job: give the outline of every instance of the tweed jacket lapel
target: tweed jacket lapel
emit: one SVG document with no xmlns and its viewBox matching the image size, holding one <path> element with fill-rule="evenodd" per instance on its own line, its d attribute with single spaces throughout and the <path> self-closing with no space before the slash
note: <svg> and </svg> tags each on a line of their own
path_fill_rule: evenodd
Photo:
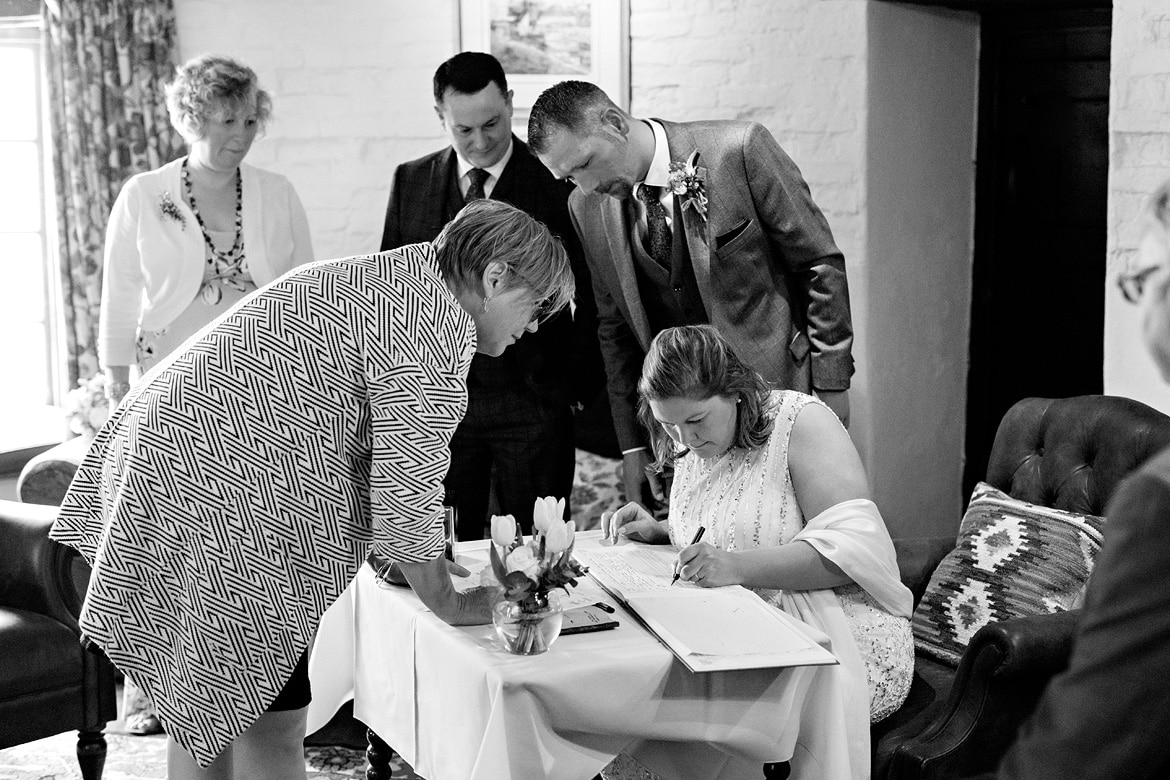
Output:
<svg viewBox="0 0 1170 780">
<path fill-rule="evenodd" d="M 709 234 L 710 220 L 703 218 L 695 208 L 685 208 L 676 194 L 673 198 L 673 218 L 674 224 L 683 226 L 692 267 L 699 293 L 705 307 L 710 311 L 711 300 L 710 291 L 710 256 L 711 238 Z M 671 161 L 687 161 L 696 166 L 698 172 L 706 179 L 706 170 L 698 165 L 701 160 L 701 155 L 694 142 L 692 135 L 681 125 L 657 119 L 666 131 Z M 708 190 L 707 196 L 709 205 L 713 197 Z"/>
<path fill-rule="evenodd" d="M 436 184 L 431 194 L 433 209 L 442 214 L 444 225 L 452 219 L 464 205 L 457 181 L 457 174 L 456 155 L 454 149 L 449 147 L 444 154 L 438 156 L 434 161 L 434 167 L 428 180 Z"/>
<path fill-rule="evenodd" d="M 629 317 L 629 323 L 644 350 L 648 349 L 653 336 L 645 309 L 642 303 L 635 270 L 634 250 L 630 243 L 631 225 L 627 219 L 628 202 L 605 196 L 600 198 L 600 208 L 603 230 L 608 240 L 610 257 L 614 259 L 615 270 Z"/>
</svg>

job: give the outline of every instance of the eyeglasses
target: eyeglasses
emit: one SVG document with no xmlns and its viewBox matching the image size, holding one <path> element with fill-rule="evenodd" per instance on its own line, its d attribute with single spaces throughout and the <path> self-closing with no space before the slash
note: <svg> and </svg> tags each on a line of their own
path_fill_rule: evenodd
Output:
<svg viewBox="0 0 1170 780">
<path fill-rule="evenodd" d="M 1146 280 L 1161 267 L 1156 265 L 1132 272 L 1122 272 L 1117 278 L 1117 283 L 1122 295 L 1127 302 L 1136 304 L 1141 300 Z"/>
<path fill-rule="evenodd" d="M 532 322 L 542 323 L 550 316 L 552 304 L 551 300 L 546 298 L 534 304 L 531 317 L 529 321 Z"/>
</svg>

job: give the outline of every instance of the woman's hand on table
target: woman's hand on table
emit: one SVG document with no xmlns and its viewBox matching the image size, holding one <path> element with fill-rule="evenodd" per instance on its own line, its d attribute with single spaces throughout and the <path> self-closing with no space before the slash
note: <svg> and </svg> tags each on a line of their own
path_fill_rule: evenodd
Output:
<svg viewBox="0 0 1170 780">
<path fill-rule="evenodd" d="M 492 610 L 494 605 L 500 598 L 500 588 L 488 586 L 478 586 L 462 593 L 463 598 L 460 605 L 459 613 L 453 621 L 448 621 L 453 625 L 480 625 L 492 623 Z"/>
<path fill-rule="evenodd" d="M 683 548 L 679 553 L 679 579 L 692 582 L 702 587 L 720 587 L 728 585 L 742 584 L 743 578 L 736 564 L 737 554 L 720 549 L 704 542 L 700 542 Z"/>
<path fill-rule="evenodd" d="M 638 502 L 630 502 L 614 512 L 603 512 L 601 516 L 601 527 L 604 539 L 611 543 L 617 543 L 626 539 L 654 544 L 665 544 L 669 542 L 669 535 L 666 529 L 665 521 L 658 521 Z"/>
</svg>

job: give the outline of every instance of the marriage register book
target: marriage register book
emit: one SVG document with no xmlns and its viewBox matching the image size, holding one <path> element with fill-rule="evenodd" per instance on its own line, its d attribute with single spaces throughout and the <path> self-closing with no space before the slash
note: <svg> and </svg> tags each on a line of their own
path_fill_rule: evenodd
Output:
<svg viewBox="0 0 1170 780">
<path fill-rule="evenodd" d="M 681 580 L 671 585 L 678 550 L 672 547 L 626 542 L 611 547 L 577 543 L 574 553 L 598 583 L 631 610 L 692 672 L 795 666 L 837 664 L 837 659 L 814 638 L 818 635 L 827 645 L 824 635 L 766 603 L 755 593 L 739 585 L 707 589 Z"/>
</svg>

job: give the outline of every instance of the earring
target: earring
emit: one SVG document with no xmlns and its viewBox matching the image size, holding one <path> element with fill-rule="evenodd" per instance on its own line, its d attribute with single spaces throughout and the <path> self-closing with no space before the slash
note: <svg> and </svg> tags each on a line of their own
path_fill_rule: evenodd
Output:
<svg viewBox="0 0 1170 780">
<path fill-rule="evenodd" d="M 482 301 L 482 312 L 487 314 L 488 310 L 488 298 L 484 297 Z"/>
</svg>

